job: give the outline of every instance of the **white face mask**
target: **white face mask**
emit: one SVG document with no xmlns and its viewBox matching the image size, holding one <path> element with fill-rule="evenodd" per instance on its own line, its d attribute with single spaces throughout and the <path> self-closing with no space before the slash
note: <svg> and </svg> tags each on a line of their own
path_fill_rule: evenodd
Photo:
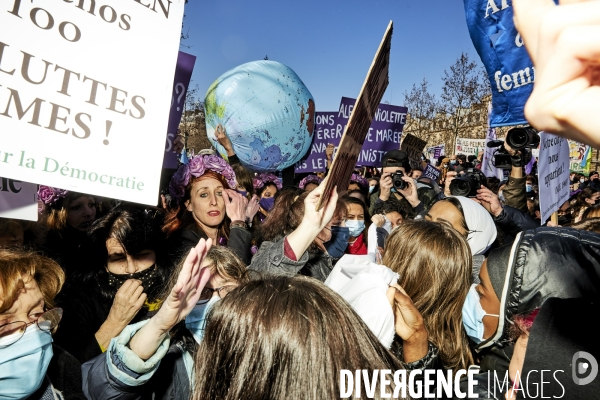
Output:
<svg viewBox="0 0 600 400">
<path fill-rule="evenodd" d="M 583 179 L 582 177 L 580 180 L 580 183 L 584 183 L 585 181 L 584 177 Z"/>
</svg>

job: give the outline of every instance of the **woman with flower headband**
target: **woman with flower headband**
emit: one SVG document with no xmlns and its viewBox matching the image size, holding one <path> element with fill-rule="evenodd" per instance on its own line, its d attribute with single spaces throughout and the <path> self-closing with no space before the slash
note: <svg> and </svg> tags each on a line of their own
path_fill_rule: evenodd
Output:
<svg viewBox="0 0 600 400">
<path fill-rule="evenodd" d="M 169 190 L 175 205 L 166 218 L 163 230 L 167 235 L 173 256 L 180 257 L 190 251 L 198 242 L 200 238 L 210 239 L 217 244 L 227 246 L 247 264 L 249 261 L 252 236 L 246 222 L 246 213 L 248 205 L 248 200 L 234 189 L 237 187 L 235 174 L 231 166 L 224 160 L 214 155 L 197 155 L 190 160 L 188 164 L 181 165 L 171 180 Z"/>
<path fill-rule="evenodd" d="M 88 244 L 87 232 L 96 218 L 97 209 L 95 197 L 89 195 L 40 185 L 38 192 L 38 198 L 43 205 L 41 211 L 48 229 L 48 233 L 44 247 L 49 257 L 57 261 L 65 271 L 67 275 L 68 282 L 72 275 L 79 273 L 87 263 L 87 257 L 84 250 Z"/>
<path fill-rule="evenodd" d="M 259 202 L 260 206 L 259 213 L 259 217 L 262 222 L 273 208 L 275 201 L 275 196 L 278 191 L 281 190 L 282 186 L 280 179 L 271 173 L 262 173 L 253 179 L 253 185 L 256 193 L 259 197 Z"/>
<path fill-rule="evenodd" d="M 303 178 L 299 183 L 299 188 L 304 190 L 307 192 L 311 192 L 319 186 L 319 185 L 322 181 L 322 179 L 315 175 L 311 174 Z"/>
</svg>

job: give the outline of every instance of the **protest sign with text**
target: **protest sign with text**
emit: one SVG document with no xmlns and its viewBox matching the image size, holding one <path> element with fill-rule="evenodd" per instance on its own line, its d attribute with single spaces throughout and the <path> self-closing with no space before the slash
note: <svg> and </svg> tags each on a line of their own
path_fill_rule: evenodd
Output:
<svg viewBox="0 0 600 400">
<path fill-rule="evenodd" d="M 524 43 L 513 22 L 513 9 L 511 0 L 464 0 L 464 7 L 470 35 L 476 49 L 486 69 L 490 82 L 492 93 L 492 102 L 491 127 L 527 124 L 524 114 L 524 106 L 532 91 L 535 77 L 535 69 L 525 47 Z"/>
<path fill-rule="evenodd" d="M 544 224 L 551 214 L 558 210 L 563 203 L 569 199 L 570 190 L 569 167 L 569 145 L 567 139 L 543 132 L 540 132 L 540 149 L 538 165 L 539 197 L 540 201 L 541 223 Z"/>
<path fill-rule="evenodd" d="M 38 221 L 37 185 L 35 184 L 0 177 L 0 218 L 6 218 L 19 219 L 33 221 Z"/>
<path fill-rule="evenodd" d="M 173 142 L 177 136 L 178 127 L 180 123 L 182 114 L 185 108 L 186 96 L 196 58 L 195 56 L 185 53 L 180 51 L 178 55 L 173 88 L 171 106 L 169 116 L 168 129 L 163 166 L 165 168 L 170 168 L 174 169 L 178 167 L 178 162 L 177 155 L 173 147 Z"/>
<path fill-rule="evenodd" d="M 486 139 L 477 139 L 461 138 L 457 138 L 455 146 L 455 154 L 458 155 L 462 154 L 465 155 L 476 155 L 477 157 L 479 151 L 483 149 L 485 145 Z"/>
<path fill-rule="evenodd" d="M 427 142 L 411 134 L 407 134 L 403 140 L 401 146 L 401 150 L 406 152 L 410 162 L 411 168 L 422 168 L 422 162 L 423 150 Z"/>
<path fill-rule="evenodd" d="M 328 203 L 334 188 L 339 192 L 345 191 L 350 181 L 351 175 L 358 160 L 362 146 L 368 133 L 371 122 L 375 116 L 380 102 L 389 83 L 389 68 L 393 22 L 390 21 L 370 67 L 343 135 L 337 152 L 334 157 L 323 193 L 317 205 L 318 211 Z"/>
<path fill-rule="evenodd" d="M 425 168 L 422 176 L 433 180 L 437 183 L 439 183 L 439 179 L 441 175 L 441 171 L 434 167 L 430 164 L 428 164 Z"/>
<path fill-rule="evenodd" d="M 15 179 L 146 204 L 156 204 L 160 178 L 178 48 L 185 0 L 115 1 L 72 1 L 32 2 L 11 0 L 3 2 L 0 11 L 0 156 L 0 175 Z"/>
<path fill-rule="evenodd" d="M 384 104 L 379 104 L 377 111 L 372 121 L 358 158 L 357 165 L 379 167 L 383 156 L 386 152 L 399 148 L 403 128 L 406 122 L 407 107 Z M 325 147 L 330 143 L 336 146 L 335 153 L 355 103 L 355 99 L 343 97 L 338 112 L 330 113 L 316 113 L 315 132 L 310 152 L 300 161 L 296 165 L 295 173 L 324 171 L 326 167 Z"/>
</svg>

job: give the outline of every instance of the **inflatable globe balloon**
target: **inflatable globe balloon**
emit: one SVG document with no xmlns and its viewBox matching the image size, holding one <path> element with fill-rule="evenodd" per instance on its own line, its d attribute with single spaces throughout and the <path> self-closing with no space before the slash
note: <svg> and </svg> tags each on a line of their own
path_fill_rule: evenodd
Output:
<svg viewBox="0 0 600 400">
<path fill-rule="evenodd" d="M 244 166 L 254 171 L 263 172 L 282 170 L 293 165 L 303 157 L 310 148 L 314 127 L 315 104 L 312 95 L 301 80 L 292 69 L 278 62 L 266 60 L 246 63 L 227 72 L 218 78 L 208 90 L 205 100 L 205 115 L 207 136 L 220 154 L 227 160 L 227 153 L 217 140 L 217 134 L 225 134 L 230 140 L 236 154 Z"/>
</svg>

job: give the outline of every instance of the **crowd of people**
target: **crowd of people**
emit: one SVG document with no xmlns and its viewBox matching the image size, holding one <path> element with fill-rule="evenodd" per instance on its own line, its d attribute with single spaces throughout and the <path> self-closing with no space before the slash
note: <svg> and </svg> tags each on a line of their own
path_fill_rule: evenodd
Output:
<svg viewBox="0 0 600 400">
<path fill-rule="evenodd" d="M 146 398 L 278 398 L 312 392 L 317 399 L 339 397 L 338 375 L 341 369 L 427 369 L 454 371 L 478 366 L 480 373 L 510 374 L 512 381 L 545 362 L 543 357 L 530 362 L 522 347 L 542 345 L 529 340 L 529 331 L 514 332 L 526 320 L 531 331 L 550 299 L 555 313 L 565 309 L 560 299 L 579 299 L 583 307 L 592 307 L 599 286 L 600 250 L 597 173 L 582 183 L 579 174 L 570 174 L 574 190 L 571 197 L 560 209 L 559 227 L 541 225 L 535 175 L 525 175 L 522 166 L 513 166 L 506 181 L 488 178 L 473 197 L 452 196 L 450 183 L 469 171 L 459 169 L 463 157 L 450 157 L 442 186 L 411 167 L 407 154 L 397 149 L 384 154 L 380 168 L 357 168 L 348 186 L 335 191 L 326 207 L 316 209 L 328 176 L 299 176 L 290 184 L 273 174 L 254 174 L 229 156 L 230 163 L 207 151 L 181 165 L 171 179 L 164 207 L 145 207 L 40 185 L 40 222 L 0 221 L 1 268 L 0 281 L 0 367 L 1 397 L 42 399 L 55 392 L 67 399 Z M 379 265 L 395 277 L 378 294 L 387 301 L 372 308 L 368 296 L 356 303 L 337 285 L 334 270 L 355 262 L 347 257 L 362 257 L 368 265 Z M 375 329 L 371 319 L 392 314 L 390 326 Z M 543 329 L 551 332 L 558 327 L 546 321 Z M 479 392 L 495 398 L 482 385 Z M 400 171 L 402 183 L 393 181 Z"/>
<path fill-rule="evenodd" d="M 340 371 L 437 371 L 443 373 L 474 369 L 479 378 L 474 388 L 476 398 L 533 398 L 531 387 L 553 398 L 596 398 L 600 390 L 597 379 L 584 384 L 575 379 L 576 353 L 600 358 L 595 332 L 588 326 L 598 311 L 600 274 L 600 183 L 597 172 L 570 175 L 572 194 L 558 210 L 558 223 L 541 221 L 537 179 L 515 160 L 505 181 L 488 178 L 468 196 L 452 195 L 452 182 L 478 167 L 478 157 L 444 156 L 439 162 L 441 179 L 438 183 L 411 166 L 407 153 L 397 149 L 386 153 L 379 168 L 357 168 L 347 187 L 336 187 L 327 203 L 317 208 L 329 178 L 326 173 L 283 179 L 271 173 L 254 174 L 240 164 L 225 134 L 220 136 L 230 162 L 205 150 L 177 168 L 159 207 L 147 207 L 45 186 L 39 186 L 40 218 L 37 223 L 0 219 L 0 399 L 222 399 L 340 398 Z M 558 118 L 556 108 L 541 108 L 547 73 L 538 81 L 528 113 L 536 123 L 563 134 L 590 137 L 595 131 L 574 115 L 567 120 Z M 536 40 L 537 30 L 524 27 L 522 33 L 537 68 L 550 48 L 567 52 L 560 43 Z M 556 13 L 545 3 L 536 17 L 523 1 L 514 0 L 518 26 L 528 12 L 539 25 Z M 357 379 L 356 397 L 389 398 L 390 388 L 375 379 L 369 389 Z M 588 12 L 597 4 L 572 1 L 573 11 Z M 554 380 L 538 372 L 551 369 Z M 551 29 L 566 29 L 567 23 Z"/>
</svg>

